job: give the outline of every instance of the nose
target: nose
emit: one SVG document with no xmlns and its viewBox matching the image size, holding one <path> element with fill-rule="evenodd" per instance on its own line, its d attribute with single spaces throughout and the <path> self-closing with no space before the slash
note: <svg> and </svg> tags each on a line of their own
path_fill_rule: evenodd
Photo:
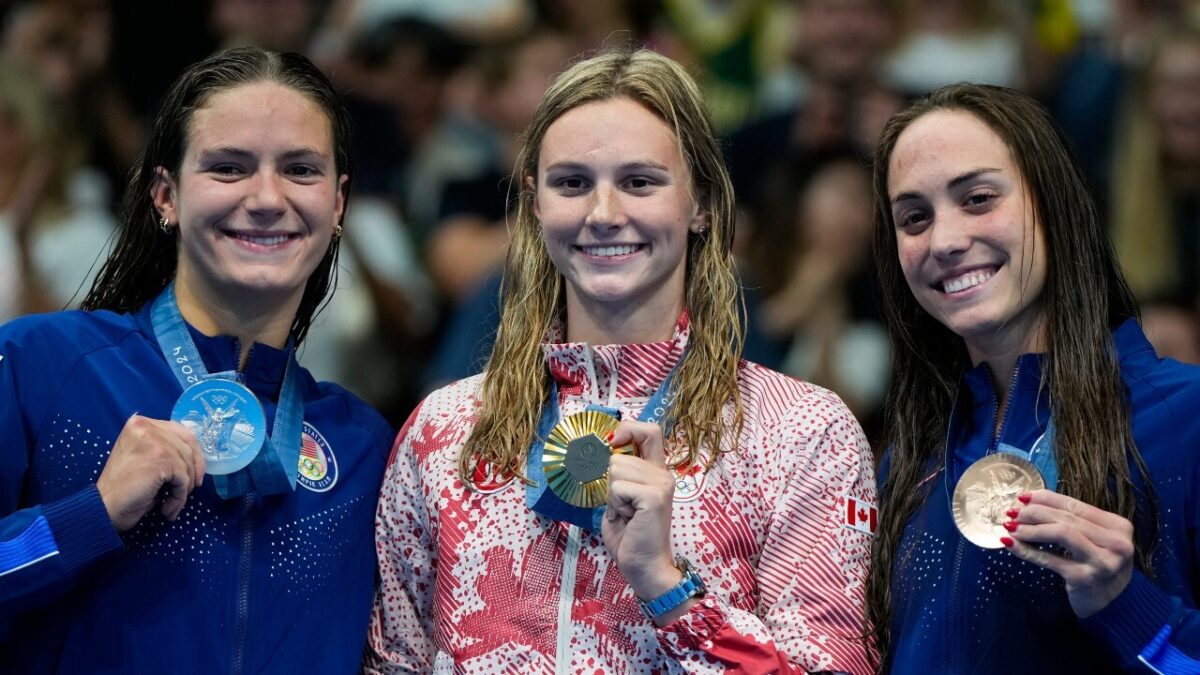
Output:
<svg viewBox="0 0 1200 675">
<path fill-rule="evenodd" d="M 286 209 L 286 201 L 282 184 L 284 178 L 274 171 L 270 170 L 263 170 L 256 175 L 251 184 L 251 190 L 246 201 L 247 210 L 256 221 L 271 221 L 282 216 Z"/>
<path fill-rule="evenodd" d="M 602 182 L 592 191 L 590 208 L 585 221 L 585 225 L 600 228 L 618 228 L 625 224 L 627 220 L 626 214 L 621 202 L 620 196 L 615 186 L 606 182 Z"/>
<path fill-rule="evenodd" d="M 971 239 L 970 226 L 965 217 L 954 214 L 948 215 L 942 214 L 931 225 L 929 229 L 930 233 L 929 246 L 931 255 L 938 260 L 951 260 L 960 256 L 970 247 Z"/>
</svg>

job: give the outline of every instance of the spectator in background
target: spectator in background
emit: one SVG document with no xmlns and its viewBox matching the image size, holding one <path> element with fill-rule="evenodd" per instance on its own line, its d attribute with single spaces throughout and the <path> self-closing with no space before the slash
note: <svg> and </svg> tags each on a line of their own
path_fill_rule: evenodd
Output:
<svg viewBox="0 0 1200 675">
<path fill-rule="evenodd" d="M 112 45 L 112 11 L 107 1 L 44 0 L 40 2 L 19 2 L 9 10 L 0 40 L 0 51 L 9 58 L 29 66 L 48 97 L 56 118 L 56 153 L 75 167 L 90 167 L 98 171 L 103 183 L 86 189 L 107 202 L 114 185 L 122 186 L 143 139 L 141 125 L 118 88 L 110 68 Z"/>
<path fill-rule="evenodd" d="M 499 268 L 507 251 L 508 236 L 506 221 L 516 195 L 509 181 L 521 144 L 521 135 L 553 77 L 564 70 L 573 54 L 564 36 L 552 30 L 539 30 L 500 46 L 481 51 L 475 65 L 481 89 L 476 112 L 479 120 L 486 125 L 491 150 L 488 164 L 475 174 L 448 182 L 442 195 L 437 226 L 427 239 L 427 257 L 431 273 L 444 297 L 456 306 L 476 291 L 486 276 Z"/>
<path fill-rule="evenodd" d="M 893 87 L 907 95 L 920 95 L 940 86 L 960 82 L 982 83 L 1013 87 L 1026 86 L 1026 51 L 1035 43 L 1028 25 L 1028 15 L 1016 3 L 987 0 L 897 0 L 899 7 L 899 38 L 886 63 L 886 79 Z"/>
<path fill-rule="evenodd" d="M 774 0 L 741 0 L 734 2 L 711 2 L 707 0 L 663 0 L 662 23 L 674 38 L 676 57 L 691 65 L 705 91 L 719 133 L 725 133 L 739 127 L 758 115 L 767 76 L 780 65 L 783 55 L 776 25 L 783 12 L 783 6 Z"/>
<path fill-rule="evenodd" d="M 500 269 L 508 249 L 508 220 L 516 199 L 516 188 L 509 182 L 521 144 L 521 136 L 552 78 L 565 69 L 572 54 L 566 37 L 549 28 L 535 31 L 519 39 L 481 52 L 473 69 L 480 82 L 478 117 L 490 127 L 494 150 L 491 163 L 478 175 L 448 184 L 441 207 L 442 219 L 428 240 L 427 255 L 430 269 L 446 302 L 447 321 L 423 375 L 424 392 L 480 372 L 489 353 L 499 321 Z"/>
<path fill-rule="evenodd" d="M 750 321 L 764 335 L 774 340 L 783 351 L 778 357 L 781 371 L 836 391 L 870 433 L 888 380 L 889 350 L 872 278 L 870 252 L 872 213 L 864 195 L 871 194 L 870 175 L 858 156 L 834 152 L 802 162 L 780 162 L 760 187 L 757 199 L 752 200 L 751 216 L 756 225 L 750 251 L 743 261 L 759 286 L 746 292 L 762 299 Z"/>
<path fill-rule="evenodd" d="M 735 190 L 743 199 L 758 193 L 763 179 L 776 162 L 788 156 L 794 162 L 831 149 L 851 148 L 864 157 L 868 156 L 884 123 L 901 105 L 903 101 L 880 82 L 880 66 L 892 39 L 895 17 L 888 0 L 801 0 L 796 7 L 794 58 L 797 65 L 796 86 L 797 96 L 789 108 L 767 115 L 730 135 L 728 157 Z"/>
<path fill-rule="evenodd" d="M 358 69 L 354 88 L 347 92 L 348 104 L 358 127 L 355 142 L 361 180 L 356 191 L 387 198 L 397 205 L 420 249 L 437 219 L 439 205 L 447 182 L 477 173 L 487 162 L 487 142 L 448 105 L 447 92 L 452 79 L 469 56 L 468 46 L 454 34 L 426 20 L 400 16 L 372 28 L 357 38 L 349 54 Z"/>
<path fill-rule="evenodd" d="M 0 56 L 0 248 L 0 323 L 21 314 L 60 310 L 78 300 L 79 290 L 89 287 L 116 223 L 108 209 L 107 181 L 95 170 L 83 165 L 84 142 L 61 123 L 60 108 L 54 104 L 36 71 L 11 58 Z"/>
<path fill-rule="evenodd" d="M 1200 326 L 1196 325 L 1200 306 L 1200 18 L 1167 30 L 1152 45 L 1148 60 L 1129 83 L 1118 127 L 1110 190 L 1112 235 L 1123 267 L 1137 296 L 1145 303 L 1146 330 L 1151 339 L 1171 355 L 1194 361 L 1200 348 Z"/>
<path fill-rule="evenodd" d="M 314 0 L 211 0 L 210 23 L 213 31 L 224 47 L 251 45 L 282 52 L 288 51 L 306 54 L 310 51 L 314 34 L 322 18 L 321 8 L 324 3 Z"/>
<path fill-rule="evenodd" d="M 647 44 L 667 52 L 672 50 L 659 43 L 662 36 L 658 31 L 663 0 L 534 0 L 540 20 L 547 26 L 567 37 L 572 53 L 585 54 L 598 50 L 614 40 L 629 40 Z"/>
</svg>

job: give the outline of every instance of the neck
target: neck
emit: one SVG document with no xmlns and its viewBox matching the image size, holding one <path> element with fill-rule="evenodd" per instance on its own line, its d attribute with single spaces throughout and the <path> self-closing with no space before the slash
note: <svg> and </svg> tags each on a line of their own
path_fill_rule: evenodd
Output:
<svg viewBox="0 0 1200 675">
<path fill-rule="evenodd" d="M 623 305 L 603 305 L 573 301 L 573 294 L 568 289 L 567 306 L 567 341 L 572 342 L 585 342 L 592 345 L 605 344 L 641 344 L 665 341 L 670 339 L 683 308 L 682 297 L 668 303 L 641 305 L 634 303 Z"/>
<path fill-rule="evenodd" d="M 282 301 L 278 298 L 262 298 L 243 292 L 236 298 L 227 298 L 211 289 L 198 289 L 185 281 L 182 274 L 176 280 L 176 297 L 180 313 L 187 322 L 206 336 L 227 335 L 237 338 L 240 346 L 239 369 L 244 367 L 252 345 L 256 342 L 280 349 L 286 346 L 290 333 L 291 325 L 300 302 L 300 295 Z"/>
<path fill-rule="evenodd" d="M 995 335 L 993 340 L 967 340 L 968 353 L 975 366 L 985 362 L 991 373 L 1000 408 L 1005 406 L 1018 357 L 1024 354 L 1042 352 L 1046 350 L 1044 328 L 1040 323 L 1032 329 L 1018 336 Z"/>
</svg>

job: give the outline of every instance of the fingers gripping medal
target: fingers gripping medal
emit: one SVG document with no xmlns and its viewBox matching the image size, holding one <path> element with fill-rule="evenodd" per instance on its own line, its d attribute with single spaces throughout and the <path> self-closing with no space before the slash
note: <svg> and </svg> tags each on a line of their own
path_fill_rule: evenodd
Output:
<svg viewBox="0 0 1200 675">
<path fill-rule="evenodd" d="M 959 530 L 966 539 L 983 548 L 1002 548 L 1000 537 L 1009 535 L 1002 525 L 1009 520 L 1006 512 L 1018 505 L 1017 497 L 1023 493 L 1045 488 L 1043 478 L 1036 466 L 1024 458 L 1008 452 L 999 452 L 986 456 L 968 467 L 956 485 L 952 500 L 953 518 Z"/>
<path fill-rule="evenodd" d="M 225 379 L 208 379 L 194 384 L 185 390 L 173 408 L 171 419 L 182 424 L 195 434 L 206 461 L 206 473 L 213 475 L 226 475 L 239 471 L 251 463 L 263 445 L 266 437 L 265 415 L 261 405 L 253 393 L 238 382 Z"/>
<path fill-rule="evenodd" d="M 592 508 L 602 505 L 607 501 L 609 467 L 612 454 L 632 454 L 635 448 L 631 445 L 614 448 L 602 439 L 618 425 L 618 419 L 603 412 L 590 410 L 566 416 L 552 429 L 544 446 L 542 460 L 548 487 L 563 501 L 577 507 Z"/>
</svg>

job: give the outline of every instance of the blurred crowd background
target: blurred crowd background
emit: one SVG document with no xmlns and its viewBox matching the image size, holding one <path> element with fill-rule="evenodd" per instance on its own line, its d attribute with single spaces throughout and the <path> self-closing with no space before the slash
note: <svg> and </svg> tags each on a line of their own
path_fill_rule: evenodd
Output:
<svg viewBox="0 0 1200 675">
<path fill-rule="evenodd" d="M 346 95 L 356 123 L 356 164 L 336 297 L 315 322 L 300 358 L 319 378 L 339 381 L 374 404 L 398 426 L 424 392 L 480 370 L 495 330 L 499 273 L 507 248 L 506 220 L 514 189 L 508 181 L 524 127 L 550 79 L 577 58 L 615 42 L 633 40 L 684 62 L 703 83 L 725 148 L 740 203 L 737 249 L 748 301 L 746 357 L 836 390 L 872 430 L 889 373 L 889 356 L 871 276 L 869 156 L 882 125 L 906 100 L 942 84 L 969 81 L 1008 85 L 1030 92 L 1049 106 L 1070 137 L 1094 184 L 1130 281 L 1144 304 L 1148 329 L 1161 352 L 1200 363 L 1200 0 L 216 0 L 173 2 L 134 0 L 0 0 L 0 319 L 69 307 L 80 300 L 102 260 L 120 216 L 117 205 L 159 99 L 184 66 L 219 48 L 249 43 L 307 54 Z"/>
</svg>

